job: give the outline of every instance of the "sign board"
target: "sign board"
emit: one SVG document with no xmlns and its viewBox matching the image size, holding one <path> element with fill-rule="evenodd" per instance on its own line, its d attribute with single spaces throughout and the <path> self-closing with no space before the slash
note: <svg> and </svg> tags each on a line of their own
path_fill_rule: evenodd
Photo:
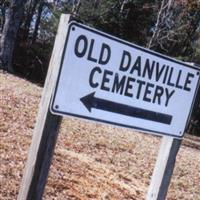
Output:
<svg viewBox="0 0 200 200">
<path fill-rule="evenodd" d="M 69 26 L 59 74 L 55 90 L 52 101 L 51 110 L 54 113 L 60 115 L 69 115 L 117 125 L 136 129 L 141 131 L 177 137 L 182 137 L 185 131 L 199 86 L 200 78 L 200 70 L 194 67 L 173 59 L 122 40 L 76 22 L 72 22 Z"/>
</svg>

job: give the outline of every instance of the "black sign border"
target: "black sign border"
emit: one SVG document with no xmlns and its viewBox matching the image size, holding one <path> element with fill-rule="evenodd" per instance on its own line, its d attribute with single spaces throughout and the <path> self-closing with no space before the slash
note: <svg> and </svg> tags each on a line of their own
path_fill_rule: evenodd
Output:
<svg viewBox="0 0 200 200">
<path fill-rule="evenodd" d="M 176 63 L 180 64 L 188 68 L 191 68 L 196 70 L 200 73 L 200 69 L 196 67 L 177 60 L 164 55 L 145 48 L 139 46 L 126 41 L 116 37 L 100 31 L 82 24 L 78 23 L 75 21 L 71 21 L 68 25 L 68 29 L 67 36 L 65 42 L 60 65 L 59 72 L 56 83 L 56 86 L 52 96 L 52 100 L 50 106 L 50 111 L 54 114 L 64 116 L 71 116 L 84 119 L 95 121 L 99 122 L 113 125 L 132 129 L 143 132 L 149 134 L 157 135 L 161 136 L 165 135 L 168 136 L 172 136 L 172 137 L 181 139 L 184 135 L 189 124 L 189 122 L 196 99 L 199 88 L 200 82 L 200 75 L 199 74 L 199 78 L 191 106 L 190 105 L 190 110 L 189 114 L 187 118 L 187 121 L 185 125 L 184 132 L 180 135 L 173 135 L 168 133 L 156 131 L 139 127 L 135 126 L 125 125 L 120 123 L 116 123 L 104 120 L 91 117 L 87 117 L 87 116 L 69 113 L 56 110 L 53 106 L 54 104 L 57 90 L 61 72 L 62 71 L 63 63 L 69 37 L 71 31 L 73 26 L 77 26 L 78 27 L 102 36 L 120 43 L 142 51 L 173 62 Z"/>
</svg>

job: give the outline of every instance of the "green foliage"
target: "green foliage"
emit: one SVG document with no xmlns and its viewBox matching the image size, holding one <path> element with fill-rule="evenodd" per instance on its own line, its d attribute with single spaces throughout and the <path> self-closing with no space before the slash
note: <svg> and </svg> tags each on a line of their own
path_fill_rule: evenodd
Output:
<svg viewBox="0 0 200 200">
<path fill-rule="evenodd" d="M 147 0 L 137 1 L 139 0 L 130 1 L 125 5 L 123 11 L 120 12 L 121 8 L 121 4 L 120 1 L 112 0 L 107 1 L 105 0 L 101 0 L 100 4 L 95 6 L 93 0 L 82 0 L 81 5 L 75 18 L 83 23 L 94 27 L 111 34 L 132 42 L 145 46 L 148 40 L 149 31 L 156 18 L 156 14 L 155 10 L 158 8 L 154 5 L 155 0 Z M 30 79 L 36 81 L 43 82 L 46 74 L 48 64 L 48 60 L 50 56 L 59 21 L 60 15 L 63 13 L 71 13 L 73 5 L 61 0 L 56 4 L 52 3 L 46 4 L 43 10 L 37 39 L 34 44 L 31 43 L 31 39 L 34 26 L 32 25 L 30 28 L 28 40 L 24 42 L 23 35 L 23 28 L 19 34 L 17 49 L 14 61 L 16 71 Z M 37 7 L 35 14 L 33 17 L 33 25 L 37 15 Z"/>
<path fill-rule="evenodd" d="M 83 1 L 85 2 L 80 9 L 78 18 L 82 21 L 95 27 L 101 30 L 116 36 L 135 43 L 145 46 L 147 42 L 151 27 L 154 22 L 156 18 L 155 11 L 157 8 L 155 5 L 155 0 L 141 0 L 143 1 L 134 0 L 130 1 L 124 5 L 123 10 L 121 10 L 121 6 L 120 1 L 111 0 L 109 1 L 102 0 L 97 10 L 92 5 L 91 1 Z"/>
</svg>

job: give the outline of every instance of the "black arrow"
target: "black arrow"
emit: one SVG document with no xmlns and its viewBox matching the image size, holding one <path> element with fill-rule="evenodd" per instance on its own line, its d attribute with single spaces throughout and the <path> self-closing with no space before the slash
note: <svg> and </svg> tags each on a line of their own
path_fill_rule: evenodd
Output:
<svg viewBox="0 0 200 200">
<path fill-rule="evenodd" d="M 81 101 L 85 106 L 87 108 L 89 112 L 91 112 L 91 108 L 93 108 L 111 112 L 120 114 L 132 117 L 134 117 L 148 120 L 162 123 L 167 124 L 171 124 L 172 118 L 172 116 L 170 115 L 156 112 L 135 107 L 133 107 L 126 105 L 114 102 L 111 101 L 98 98 L 95 97 L 95 92 L 85 96 L 80 99 Z"/>
</svg>

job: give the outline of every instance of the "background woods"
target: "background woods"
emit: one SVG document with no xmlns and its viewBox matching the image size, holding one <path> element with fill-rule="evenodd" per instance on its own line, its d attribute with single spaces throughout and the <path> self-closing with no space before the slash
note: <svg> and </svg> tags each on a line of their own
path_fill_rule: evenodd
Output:
<svg viewBox="0 0 200 200">
<path fill-rule="evenodd" d="M 187 62 L 200 63 L 200 1 L 196 0 L 109 0 L 17 0 L 0 0 L 0 68 L 6 71 L 13 72 L 19 75 L 41 84 L 44 82 L 46 74 L 59 19 L 61 13 L 71 13 L 79 21 L 129 41 L 182 60 Z M 200 94 L 189 130 L 193 134 L 200 134 Z"/>
</svg>

